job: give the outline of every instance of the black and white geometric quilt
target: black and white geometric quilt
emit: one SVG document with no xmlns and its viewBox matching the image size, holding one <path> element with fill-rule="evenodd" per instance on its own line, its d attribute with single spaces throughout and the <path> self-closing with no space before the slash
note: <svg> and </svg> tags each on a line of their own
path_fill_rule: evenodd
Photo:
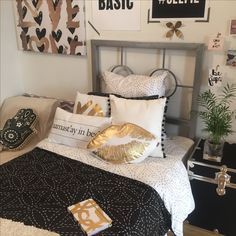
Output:
<svg viewBox="0 0 236 236">
<path fill-rule="evenodd" d="M 22 222 L 26 225 L 30 225 L 58 233 L 64 236 L 70 236 L 85 235 L 73 218 L 72 214 L 68 212 L 67 207 L 86 199 L 93 198 L 110 217 L 112 220 L 112 226 L 97 234 L 103 236 L 164 236 L 171 226 L 171 217 L 158 193 L 151 187 L 141 182 L 111 173 L 39 148 L 33 150 L 26 154 L 0 166 L 0 217 L 15 221 Z"/>
</svg>

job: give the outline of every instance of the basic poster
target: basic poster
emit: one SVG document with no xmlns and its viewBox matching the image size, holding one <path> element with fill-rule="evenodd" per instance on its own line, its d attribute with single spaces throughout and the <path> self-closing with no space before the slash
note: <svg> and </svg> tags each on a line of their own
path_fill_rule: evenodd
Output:
<svg viewBox="0 0 236 236">
<path fill-rule="evenodd" d="M 199 20 L 205 20 L 207 17 L 207 0 L 151 0 L 151 8 L 150 21 L 159 20 L 181 19 L 182 20 L 188 19 Z"/>
<path fill-rule="evenodd" d="M 136 30 L 140 30 L 141 25 L 141 21 L 140 16 L 141 15 L 140 8 L 140 0 L 94 0 L 91 1 L 92 7 L 92 22 L 95 27 L 99 30 Z"/>
<path fill-rule="evenodd" d="M 18 41 L 19 48 L 25 51 L 31 51 L 43 53 L 50 53 L 70 55 L 86 55 L 86 44 L 84 0 L 32 0 L 13 0 L 16 16 L 16 22 Z"/>
</svg>

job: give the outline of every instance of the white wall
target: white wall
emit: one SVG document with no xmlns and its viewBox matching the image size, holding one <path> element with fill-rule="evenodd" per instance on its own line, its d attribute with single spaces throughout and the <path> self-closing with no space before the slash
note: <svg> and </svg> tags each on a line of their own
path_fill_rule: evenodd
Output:
<svg viewBox="0 0 236 236">
<path fill-rule="evenodd" d="M 23 91 L 43 95 L 74 99 L 76 89 L 82 92 L 91 91 L 90 54 L 88 46 L 88 57 L 82 57 L 54 55 L 24 52 L 18 51 L 16 47 L 16 38 L 12 4 L 12 0 L 0 0 L 1 4 L 1 99 L 11 95 L 18 94 Z M 170 42 L 186 42 L 207 43 L 209 36 L 216 35 L 219 31 L 226 37 L 225 50 L 222 52 L 212 52 L 206 51 L 203 68 L 202 89 L 207 88 L 207 77 L 208 69 L 214 67 L 219 64 L 224 72 L 224 80 L 228 82 L 236 82 L 236 69 L 225 66 L 226 54 L 226 49 L 236 49 L 236 38 L 229 36 L 229 25 L 230 19 L 236 19 L 236 0 L 210 0 L 211 14 L 209 23 L 184 22 L 184 27 L 181 29 L 184 34 L 184 40 L 179 40 L 176 36 Z M 164 37 L 167 29 L 164 23 L 156 24 L 147 24 L 147 12 L 151 3 L 147 0 L 141 1 L 141 31 L 100 31 L 101 36 L 98 36 L 94 30 L 87 24 L 87 39 L 116 39 L 160 42 L 161 41 L 170 41 Z M 86 4 L 86 19 L 92 21 L 91 16 L 91 1 L 85 0 Z M 231 141 L 236 141 L 236 134 L 227 138 Z M 199 124 L 198 130 L 198 134 L 201 135 L 201 124 Z M 233 123 L 234 130 L 236 130 L 236 122 Z M 140 62 L 137 62 L 137 72 L 139 67 Z M 236 100 L 233 105 L 236 109 Z"/>
<path fill-rule="evenodd" d="M 0 105 L 4 98 L 6 97 L 20 93 L 22 93 L 24 85 L 22 80 L 22 76 L 21 71 L 22 73 L 20 62 L 22 53 L 17 50 L 14 21 L 11 2 L 8 0 L 4 1 L 0 0 L 0 50 L 1 54 L 0 61 L 1 59 L 0 70 Z"/>
</svg>

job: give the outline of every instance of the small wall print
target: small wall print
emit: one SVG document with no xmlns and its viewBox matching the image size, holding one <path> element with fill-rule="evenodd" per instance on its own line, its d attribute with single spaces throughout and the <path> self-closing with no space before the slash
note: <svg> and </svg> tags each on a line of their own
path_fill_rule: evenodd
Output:
<svg viewBox="0 0 236 236">
<path fill-rule="evenodd" d="M 230 30 L 230 35 L 236 36 L 236 19 L 232 20 L 231 19 Z"/>
<path fill-rule="evenodd" d="M 14 5 L 16 16 L 16 22 L 18 41 L 19 48 L 25 51 L 30 51 L 46 53 L 50 53 L 72 55 L 86 55 L 85 13 L 84 12 L 84 0 L 14 0 Z"/>
<path fill-rule="evenodd" d="M 85 0 L 87 1 L 91 1 L 92 9 L 92 22 L 96 29 L 101 30 L 113 30 L 111 31 L 120 30 L 128 30 L 137 31 L 141 29 L 141 0 Z"/>
<path fill-rule="evenodd" d="M 208 50 L 214 50 L 219 51 L 223 50 L 224 43 L 224 39 L 225 38 L 221 37 L 221 33 L 218 33 L 217 36 L 213 37 L 212 36 L 209 40 L 208 46 Z"/>
<path fill-rule="evenodd" d="M 227 58 L 226 65 L 227 65 L 231 66 L 236 67 L 236 50 L 228 50 L 227 54 Z"/>
<path fill-rule="evenodd" d="M 212 87 L 215 87 L 213 86 L 217 87 L 221 86 L 222 82 L 222 71 L 221 73 L 220 69 L 218 64 L 216 67 L 209 70 L 208 85 Z"/>
</svg>

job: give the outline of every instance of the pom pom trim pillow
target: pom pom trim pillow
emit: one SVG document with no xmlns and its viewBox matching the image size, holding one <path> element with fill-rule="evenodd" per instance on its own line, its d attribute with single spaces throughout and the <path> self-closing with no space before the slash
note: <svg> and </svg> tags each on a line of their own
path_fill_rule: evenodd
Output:
<svg viewBox="0 0 236 236">
<path fill-rule="evenodd" d="M 74 147 L 86 148 L 87 144 L 91 138 L 95 136 L 99 132 L 111 124 L 111 118 L 109 117 L 85 116 L 87 115 L 74 114 L 66 111 L 60 108 L 57 108 L 53 124 L 50 132 L 48 138 L 49 142 L 57 143 L 62 144 L 69 146 Z"/>
<path fill-rule="evenodd" d="M 36 123 L 38 119 L 37 115 L 34 113 L 32 109 L 20 109 L 13 118 L 7 120 L 2 130 L 0 130 L 0 144 L 2 145 L 2 149 L 5 150 L 18 150 L 23 148 L 31 137 L 37 133 L 37 131 L 35 128 Z"/>
<path fill-rule="evenodd" d="M 90 95 L 84 94 L 77 92 L 77 94 L 73 111 L 73 113 L 77 114 L 81 114 L 91 116 L 109 117 L 109 98 L 105 97 L 98 96 L 94 95 Z"/>
<path fill-rule="evenodd" d="M 161 98 L 153 100 L 134 100 L 119 98 L 113 95 L 110 95 L 111 112 L 112 120 L 112 124 L 121 124 L 129 122 L 137 125 L 145 129 L 156 136 L 157 140 L 156 147 L 150 155 L 154 157 L 165 157 L 163 139 L 163 135 L 162 131 L 163 125 L 164 115 L 166 107 L 166 103 L 167 99 L 165 98 Z"/>
<path fill-rule="evenodd" d="M 138 163 L 142 161 L 155 149 L 157 140 L 155 136 L 149 132 L 142 128 L 134 124 L 128 123 L 121 125 L 112 125 L 96 135 L 89 143 L 86 148 L 93 150 L 91 151 L 104 160 L 115 164 L 128 163 Z"/>
<path fill-rule="evenodd" d="M 142 75 L 138 75 L 132 74 L 125 77 L 111 72 L 105 71 L 103 74 L 103 79 L 105 83 L 105 92 L 114 94 L 118 94 L 124 97 L 135 97 L 144 96 L 159 95 L 159 97 L 164 96 L 165 94 L 165 88 L 164 79 L 169 75 L 166 71 L 160 75 L 151 77 Z"/>
</svg>

